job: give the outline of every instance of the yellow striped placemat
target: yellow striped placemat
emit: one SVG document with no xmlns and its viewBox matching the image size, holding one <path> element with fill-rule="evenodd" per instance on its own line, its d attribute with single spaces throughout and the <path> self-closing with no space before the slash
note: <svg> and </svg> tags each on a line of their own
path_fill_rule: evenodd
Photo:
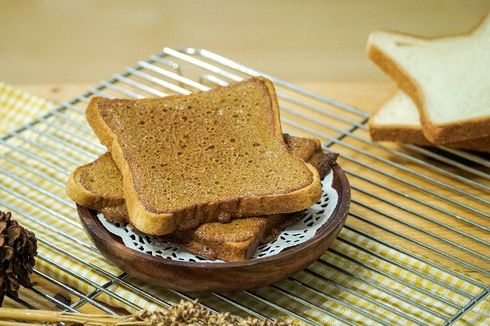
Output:
<svg viewBox="0 0 490 326">
<path fill-rule="evenodd" d="M 411 324 L 410 320 L 404 319 L 392 311 L 402 311 L 421 323 L 432 324 L 442 324 L 442 319 L 428 311 L 434 311 L 441 316 L 448 317 L 456 315 L 458 311 L 451 303 L 461 306 L 471 303 L 468 298 L 446 288 L 450 286 L 475 296 L 481 295 L 482 289 L 443 270 L 427 264 L 345 228 L 341 234 L 342 241 L 337 240 L 333 245 L 333 250 L 325 253 L 321 261 L 314 263 L 307 271 L 303 271 L 271 287 L 254 290 L 254 295 L 239 293 L 227 295 L 228 299 L 253 308 L 256 312 L 274 317 L 295 319 L 294 314 L 327 324 L 335 323 L 334 315 L 352 323 L 377 324 L 374 320 L 367 318 L 363 312 L 373 315 L 388 324 L 404 323 Z M 37 270 L 87 295 L 96 294 L 93 299 L 111 306 L 128 308 L 129 303 L 151 311 L 160 307 L 148 297 L 122 284 L 112 284 L 110 276 L 123 275 L 123 271 L 119 270 L 98 253 L 80 225 L 77 214 L 64 191 L 64 184 L 69 172 L 75 168 L 76 164 L 56 159 L 54 151 L 48 153 L 35 145 L 46 126 L 39 126 L 36 133 L 28 130 L 22 132 L 23 140 L 13 136 L 4 141 L 5 146 L 0 146 L 0 154 L 11 159 L 2 160 L 2 170 L 11 176 L 1 175 L 0 210 L 12 210 L 15 219 L 36 233 L 39 240 L 39 255 L 36 265 Z M 0 82 L 0 136 L 34 119 L 55 106 L 50 102 L 30 95 Z M 457 323 L 463 325 L 490 324 L 490 302 L 488 297 L 458 319 Z M 168 303 L 178 303 L 182 298 L 176 293 L 155 288 L 125 275 L 124 281 L 138 287 Z M 216 309 L 242 315 L 244 313 L 228 302 L 212 295 L 199 295 L 201 302 Z M 87 163 L 86 158 L 74 151 L 69 153 L 71 162 Z M 13 150 L 17 146 L 30 153 L 34 153 L 46 163 L 40 164 L 36 158 Z M 257 298 L 265 299 L 291 312 L 290 316 Z M 441 294 L 450 304 L 435 299 L 429 294 Z M 18 181 L 17 175 L 28 176 L 29 185 Z M 64 134 L 65 141 L 76 146 L 79 142 Z M 310 302 L 323 309 L 311 309 L 306 302 Z M 295 300 L 283 294 L 281 290 L 294 294 Z M 106 295 L 105 290 L 116 294 L 116 298 Z M 438 282 L 432 282 L 420 275 L 429 276 Z M 13 160 L 21 162 L 23 166 L 12 164 Z M 63 145 L 52 143 L 50 148 Z M 40 190 L 33 193 L 33 185 Z M 345 271 L 339 273 L 338 267 Z"/>
</svg>

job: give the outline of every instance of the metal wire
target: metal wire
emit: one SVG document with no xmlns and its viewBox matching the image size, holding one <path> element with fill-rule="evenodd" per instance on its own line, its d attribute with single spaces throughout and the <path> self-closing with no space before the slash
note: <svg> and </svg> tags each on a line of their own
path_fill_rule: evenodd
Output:
<svg viewBox="0 0 490 326">
<path fill-rule="evenodd" d="M 342 165 L 350 176 L 354 194 L 350 221 L 359 221 L 362 225 L 349 223 L 345 230 L 476 287 L 477 292 L 469 292 L 401 262 L 394 261 L 374 250 L 358 243 L 342 233 L 335 248 L 330 249 L 323 258 L 303 272 L 266 289 L 290 300 L 299 310 L 289 308 L 268 299 L 261 290 L 243 292 L 244 300 L 229 294 L 214 294 L 200 302 L 214 312 L 217 301 L 242 312 L 264 319 L 275 319 L 277 315 L 270 315 L 257 307 L 262 305 L 306 324 L 320 324 L 327 320 L 349 325 L 357 324 L 359 318 L 386 325 L 393 323 L 382 319 L 382 310 L 421 326 L 430 320 L 442 325 L 452 324 L 489 295 L 490 285 L 451 269 L 456 263 L 484 277 L 490 275 L 488 262 L 490 258 L 464 241 L 458 241 L 438 233 L 444 230 L 489 248 L 488 235 L 490 230 L 482 221 L 490 216 L 488 197 L 480 195 L 489 191 L 488 161 L 478 155 L 459 150 L 444 148 L 434 150 L 407 144 L 397 150 L 370 141 L 365 135 L 368 114 L 360 108 L 353 107 L 252 69 L 208 51 L 190 48 L 179 51 L 166 48 L 158 55 L 154 55 L 106 81 L 34 120 L 0 137 L 0 158 L 4 163 L 0 168 L 0 192 L 16 200 L 10 203 L 0 198 L 0 204 L 53 234 L 53 239 L 38 236 L 41 245 L 105 277 L 108 281 L 103 284 L 96 284 L 88 278 L 67 269 L 52 258 L 40 255 L 42 262 L 94 288 L 87 294 L 39 270 L 34 271 L 38 276 L 78 298 L 73 304 L 67 305 L 37 286 L 32 292 L 64 310 L 76 312 L 85 305 L 91 305 L 113 315 L 119 312 L 99 300 L 102 294 L 118 302 L 121 307 L 137 309 L 141 308 L 114 291 L 115 287 L 120 286 L 161 307 L 169 307 L 173 300 L 149 292 L 133 283 L 126 274 L 117 275 L 83 259 L 82 252 L 99 253 L 93 246 L 40 220 L 22 208 L 17 201 L 50 215 L 78 230 L 83 230 L 73 217 L 57 211 L 38 199 L 41 195 L 73 211 L 75 205 L 60 194 L 64 191 L 64 180 L 75 166 L 95 158 L 105 150 L 96 140 L 91 130 L 84 122 L 84 106 L 91 96 L 143 98 L 149 96 L 165 96 L 169 94 L 188 94 L 193 91 L 206 91 L 214 85 L 224 85 L 252 76 L 265 75 L 275 83 L 282 110 L 288 115 L 282 119 L 283 125 L 327 141 L 326 148 L 341 148 Z M 432 292 L 415 283 L 352 257 L 341 251 L 345 247 L 396 267 L 411 275 L 434 284 L 465 299 L 465 305 L 457 304 L 443 292 Z M 443 259 L 430 259 L 363 229 L 363 224 L 396 238 L 413 244 Z M 370 278 L 368 272 L 379 275 L 439 303 L 435 306 L 426 306 L 422 301 Z M 311 301 L 293 290 L 295 288 L 304 289 L 350 313 L 341 314 L 330 306 Z M 306 275 L 338 291 L 328 292 L 314 287 L 301 276 Z M 381 224 L 379 217 L 395 221 L 411 232 L 407 233 Z M 334 270 L 344 277 L 363 285 L 332 279 L 323 274 L 329 270 Z M 373 305 L 370 309 L 340 297 L 343 292 Z M 381 297 L 362 291 L 362 286 L 368 286 L 393 299 L 385 302 Z M 29 173 L 55 186 L 49 189 L 28 179 Z M 57 245 L 60 240 L 80 249 L 80 253 L 69 251 Z M 423 242 L 417 235 L 424 235 L 438 240 L 444 246 Z M 192 295 L 176 291 L 169 291 L 173 296 L 184 299 L 194 299 Z M 392 209 L 410 214 L 413 219 L 409 221 L 395 215 Z M 331 264 L 332 259 L 342 259 L 348 268 Z M 433 231 L 419 225 L 420 220 L 434 225 Z M 43 168 L 35 168 L 23 162 L 25 158 Z M 30 189 L 20 192 L 12 190 L 12 185 Z M 59 172 L 63 180 L 54 177 L 49 171 Z M 409 161 L 414 167 L 404 166 L 399 160 Z M 411 314 L 408 306 L 424 315 Z M 426 210 L 436 213 L 445 219 L 436 218 Z M 354 274 L 352 270 L 364 270 L 365 274 Z M 359 172 L 359 167 L 371 173 L 366 175 Z M 438 305 L 445 305 L 447 310 L 439 310 Z M 385 184 L 384 179 L 391 179 L 390 185 Z M 32 308 L 27 302 L 16 301 Z M 311 314 L 303 315 L 307 309 Z"/>
<path fill-rule="evenodd" d="M 478 197 L 440 181 L 418 172 L 412 169 L 408 168 L 389 160 L 372 155 L 366 151 L 346 143 L 337 140 L 337 142 L 355 151 L 375 159 L 382 161 L 382 162 L 407 172 L 443 187 L 470 197 L 475 200 L 482 201 L 490 206 L 490 201 Z M 220 75 L 233 81 L 240 81 L 245 78 L 236 75 L 228 71 L 212 65 L 201 60 L 166 48 L 163 53 L 171 54 L 178 58 L 185 60 Z M 261 73 L 250 69 L 246 69 L 250 74 L 256 76 L 261 75 Z M 286 84 L 278 79 L 268 76 L 277 84 Z M 322 121 L 314 120 L 310 121 L 323 127 Z M 436 168 L 423 162 L 424 167 L 431 169 L 435 169 Z M 380 145 L 371 142 L 371 146 L 381 147 L 387 149 L 389 152 L 389 149 Z M 297 111 L 296 114 L 304 118 L 311 119 Z M 357 110 L 351 107 L 350 111 L 357 112 Z M 278 91 L 278 97 L 282 97 L 282 93 Z M 344 105 L 342 106 L 345 110 L 348 107 Z M 210 53 L 207 51 L 203 51 L 203 53 Z M 323 114 L 328 114 L 324 110 Z M 324 137 L 331 139 L 330 137 Z"/>
</svg>

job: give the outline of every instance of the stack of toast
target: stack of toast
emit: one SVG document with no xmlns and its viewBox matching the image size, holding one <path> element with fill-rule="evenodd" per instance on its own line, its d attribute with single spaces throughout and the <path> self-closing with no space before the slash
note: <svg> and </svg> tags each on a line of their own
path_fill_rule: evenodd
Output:
<svg viewBox="0 0 490 326">
<path fill-rule="evenodd" d="M 398 84 L 400 91 L 377 111 L 370 119 L 370 131 L 372 139 L 376 141 L 390 141 L 412 143 L 424 146 L 442 146 L 486 152 L 490 151 L 490 16 L 487 15 L 476 27 L 466 34 L 436 38 L 425 38 L 401 33 L 382 31 L 370 33 L 367 48 L 369 57 Z"/>
<path fill-rule="evenodd" d="M 93 98 L 86 109 L 87 120 L 102 143 L 109 151 L 93 162 L 76 169 L 70 177 L 67 186 L 67 194 L 79 205 L 101 211 L 108 220 L 118 223 L 129 223 L 140 232 L 162 238 L 204 257 L 229 261 L 239 261 L 251 258 L 259 244 L 273 240 L 283 229 L 303 216 L 303 211 L 319 200 L 321 193 L 321 179 L 335 162 L 337 155 L 323 152 L 319 140 L 282 135 L 277 100 L 272 82 L 264 78 L 253 78 L 236 84 L 190 95 L 136 100 Z"/>
</svg>

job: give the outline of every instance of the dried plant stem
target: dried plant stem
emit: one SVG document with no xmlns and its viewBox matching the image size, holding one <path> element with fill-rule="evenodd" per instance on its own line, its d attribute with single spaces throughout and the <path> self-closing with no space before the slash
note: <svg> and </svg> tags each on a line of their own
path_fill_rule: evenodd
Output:
<svg viewBox="0 0 490 326">
<path fill-rule="evenodd" d="M 79 314 L 67 312 L 63 312 L 40 310 L 5 308 L 0 308 L 0 325 L 11 325 L 15 326 L 30 325 L 46 325 L 46 323 L 53 323 L 64 322 L 68 324 L 77 323 L 89 326 L 145 326 L 176 325 L 180 326 L 189 325 L 243 326 L 274 326 L 291 325 L 290 323 L 279 321 L 263 321 L 250 317 L 241 320 L 227 313 L 212 314 L 211 311 L 203 307 L 196 301 L 182 301 L 166 310 L 151 312 L 143 310 L 132 315 L 118 316 L 95 314 Z M 28 322 L 38 322 L 34 324 Z"/>
<path fill-rule="evenodd" d="M 49 322 L 63 322 L 82 323 L 88 325 L 115 325 L 126 317 L 124 316 L 99 315 L 89 314 L 78 314 L 66 312 L 61 312 L 41 310 L 20 309 L 8 308 L 0 308 L 0 319 L 6 319 L 22 321 Z"/>
<path fill-rule="evenodd" d="M 15 322 L 5 321 L 1 320 L 0 322 L 2 326 L 45 326 L 45 324 L 33 323 Z"/>
</svg>

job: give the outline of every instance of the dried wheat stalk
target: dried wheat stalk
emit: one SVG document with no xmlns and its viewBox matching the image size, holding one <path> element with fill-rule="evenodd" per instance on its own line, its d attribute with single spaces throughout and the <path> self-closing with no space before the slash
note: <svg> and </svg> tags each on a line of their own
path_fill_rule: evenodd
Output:
<svg viewBox="0 0 490 326">
<path fill-rule="evenodd" d="M 246 319 L 239 319 L 227 313 L 212 314 L 211 311 L 198 304 L 197 300 L 194 301 L 181 301 L 179 305 L 174 305 L 166 310 L 153 312 L 141 311 L 133 315 L 125 316 L 100 315 L 92 314 L 81 314 L 41 310 L 37 310 L 6 308 L 0 308 L 0 323 L 3 325 L 40 325 L 48 323 L 54 323 L 63 322 L 66 324 L 81 324 L 91 326 L 162 326 L 171 324 L 176 326 L 193 325 L 239 326 L 273 326 L 292 325 L 282 321 L 265 321 L 250 317 Z M 27 324 L 20 321 L 37 322 L 37 324 Z"/>
</svg>

